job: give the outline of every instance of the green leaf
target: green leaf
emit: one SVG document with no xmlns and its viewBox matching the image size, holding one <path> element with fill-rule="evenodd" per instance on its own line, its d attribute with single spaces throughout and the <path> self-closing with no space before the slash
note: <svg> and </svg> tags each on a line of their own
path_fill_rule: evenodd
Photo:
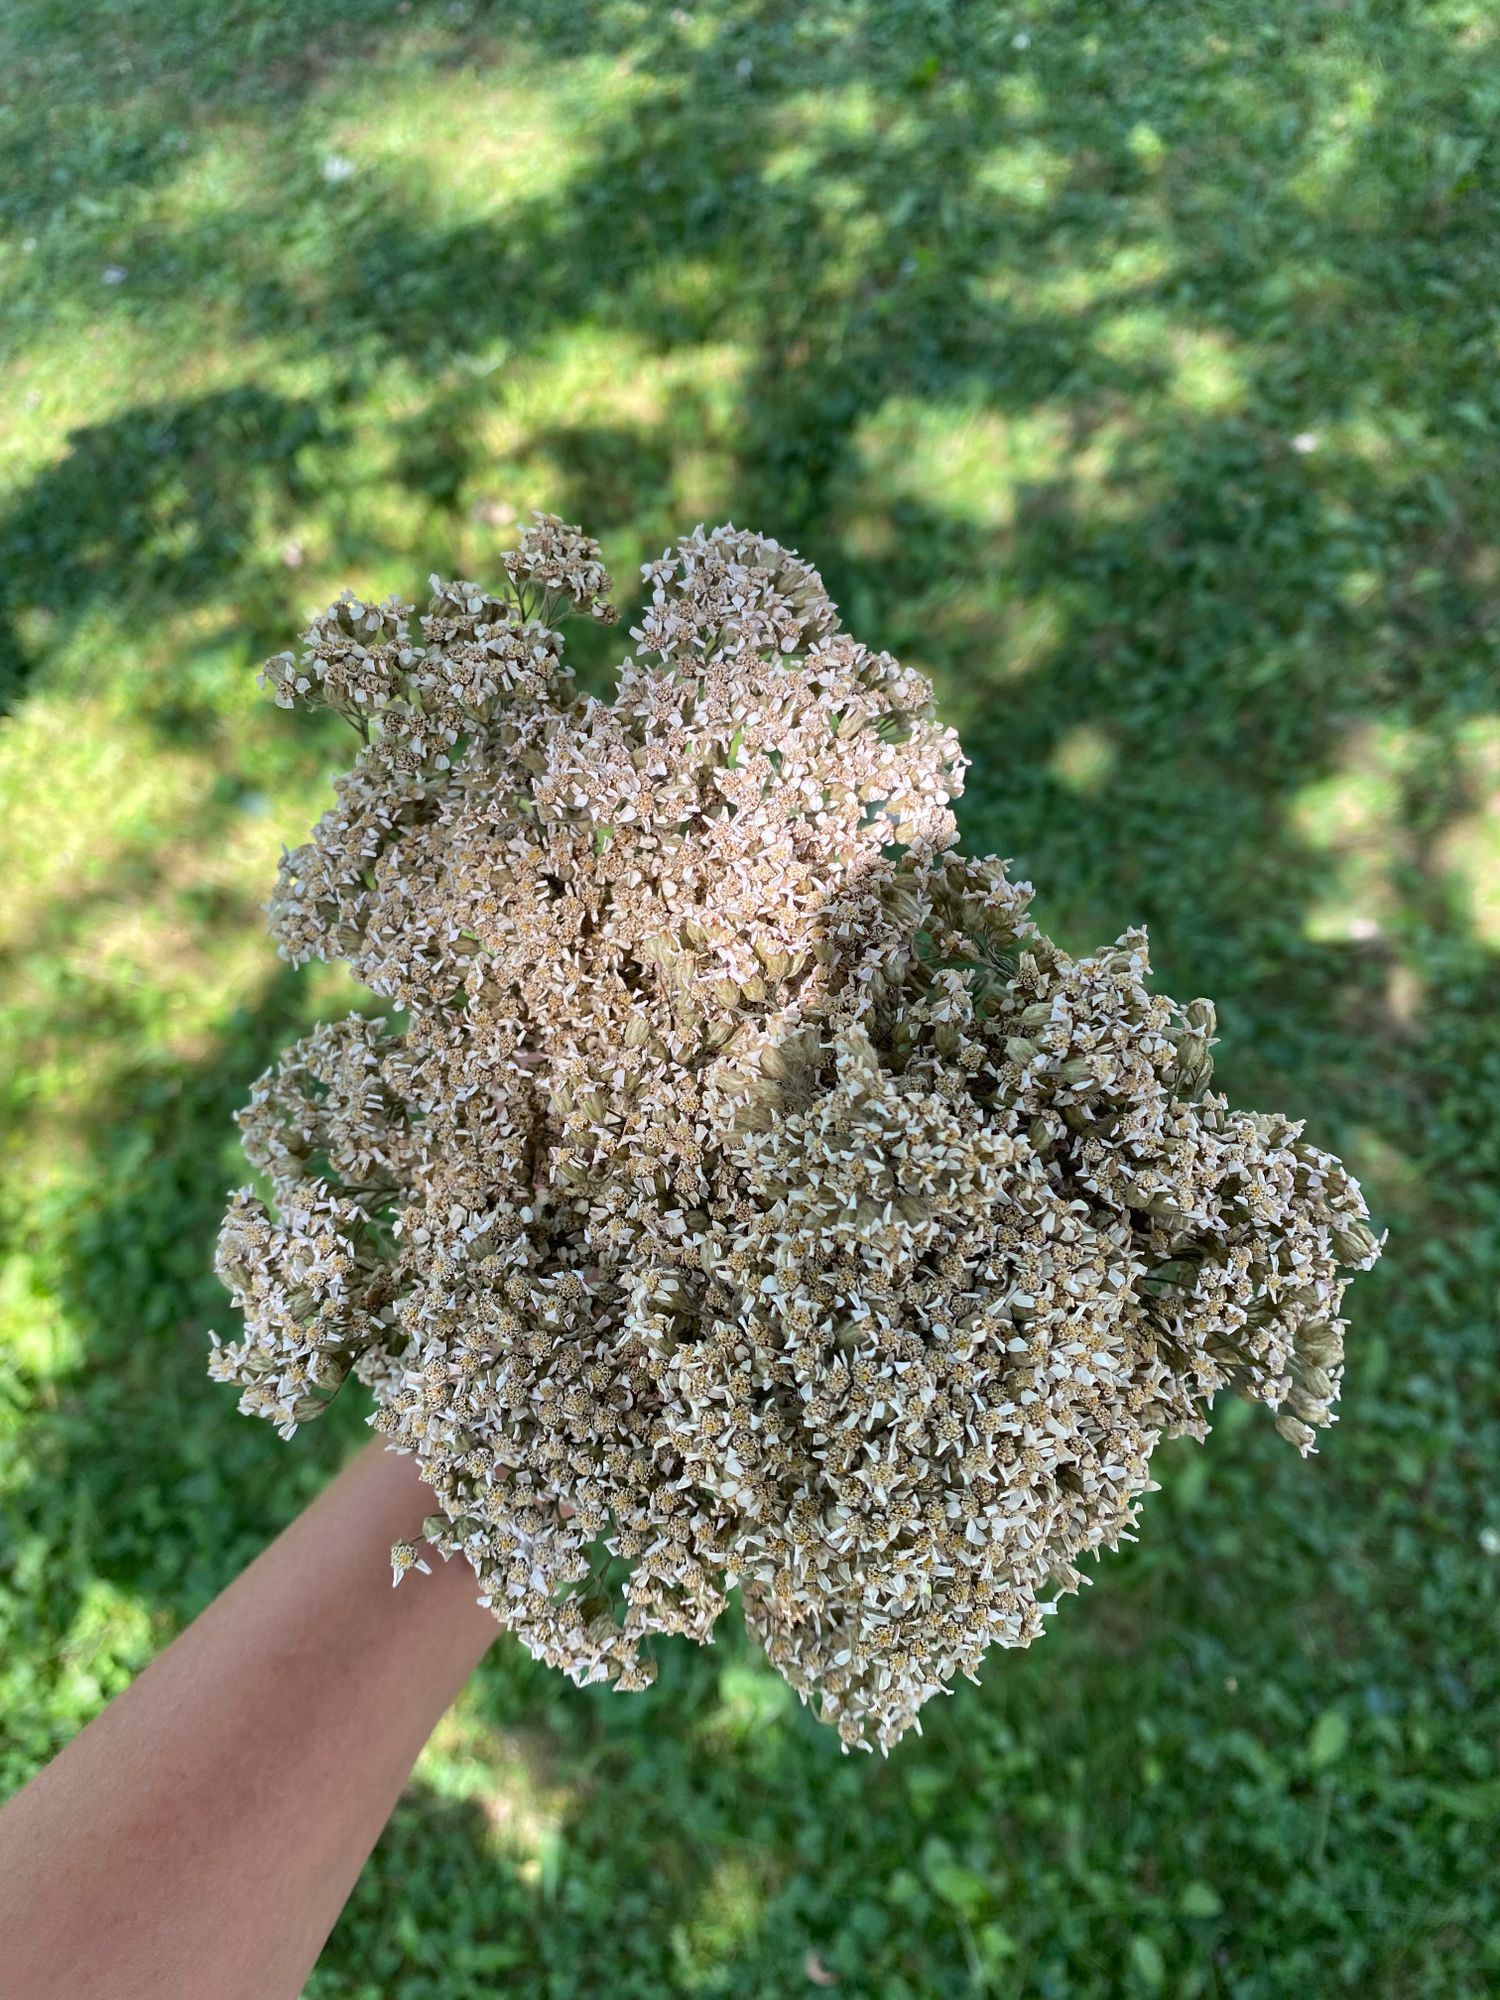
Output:
<svg viewBox="0 0 1500 2000">
<path fill-rule="evenodd" d="M 949 1773 L 944 1770 L 919 1766 L 906 1773 L 906 1788 L 913 1810 L 925 1819 L 932 1812 L 938 1799 L 947 1788 L 950 1781 Z"/>
<path fill-rule="evenodd" d="M 1500 1819 L 1500 1781 L 1491 1780 L 1466 1786 L 1433 1786 L 1428 1794 L 1432 1801 L 1441 1809 L 1463 1820 L 1475 1822 Z"/>
<path fill-rule="evenodd" d="M 945 1903 L 970 1916 L 987 1902 L 989 1890 L 985 1878 L 956 1860 L 936 1859 L 929 1862 L 926 1873 L 931 1888 Z"/>
<path fill-rule="evenodd" d="M 1313 1770 L 1321 1770 L 1333 1764 L 1342 1754 L 1348 1742 L 1350 1732 L 1348 1718 L 1337 1708 L 1328 1708 L 1320 1715 L 1310 1731 L 1307 1746 L 1308 1760 Z"/>
<path fill-rule="evenodd" d="M 1188 1882 L 1181 1893 L 1178 1903 L 1179 1913 L 1185 1917 L 1206 1919 L 1215 1917 L 1221 1913 L 1223 1905 L 1220 1898 L 1210 1884 L 1200 1880 Z"/>
<path fill-rule="evenodd" d="M 1144 1984 L 1152 1991 L 1160 1990 L 1165 1980 L 1165 1962 L 1161 1949 L 1153 1939 L 1144 1935 L 1138 1935 L 1132 1938 L 1129 1950 L 1130 1964 Z"/>
<path fill-rule="evenodd" d="M 1020 1946 L 1013 1934 L 1000 1923 L 991 1921 L 980 1926 L 976 1936 L 976 1942 L 981 1960 L 986 1970 L 993 1973 L 1018 1952 Z"/>
</svg>

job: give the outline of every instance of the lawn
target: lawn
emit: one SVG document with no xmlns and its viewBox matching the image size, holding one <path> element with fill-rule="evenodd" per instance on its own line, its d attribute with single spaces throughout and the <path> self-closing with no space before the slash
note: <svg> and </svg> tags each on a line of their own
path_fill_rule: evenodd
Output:
<svg viewBox="0 0 1500 2000">
<path fill-rule="evenodd" d="M 261 925 L 276 856 L 322 809 L 335 740 L 274 710 L 253 670 L 344 584 L 414 595 L 430 569 L 484 577 L 518 512 L 541 505 L 590 525 L 622 578 L 698 519 L 757 526 L 815 559 L 857 633 L 928 670 L 973 759 L 963 831 L 1037 882 L 1040 919 L 1075 948 L 1145 920 L 1164 987 L 1220 1003 L 1222 1084 L 1240 1101 L 1287 1108 L 1351 1160 L 1391 1241 L 1378 1272 L 1356 1283 L 1344 1419 L 1306 1464 L 1243 1406 L 1225 1409 L 1208 1448 L 1171 1447 L 1141 1532 L 1028 1654 L 999 1655 L 888 1759 L 844 1757 L 736 1634 L 705 1653 L 669 1645 L 649 1695 L 578 1694 L 503 1640 L 430 1745 L 311 1982 L 311 2000 L 653 2000 L 835 1993 L 884 2000 L 1482 1996 L 1500 1990 L 1500 1350 L 1500 155 L 1500 29 L 1483 0 L 1094 0 L 468 4 L 12 0 L 0 22 L 0 1768 L 7 1791 L 72 1735 L 289 1518 L 364 1433 L 352 1407 L 284 1446 L 204 1377 L 207 1328 L 230 1323 L 210 1265 L 222 1194 L 239 1173 L 231 1112 L 276 1046 L 349 997 L 328 971 L 278 966 Z M 581 639 L 596 678 L 617 636 Z"/>
</svg>

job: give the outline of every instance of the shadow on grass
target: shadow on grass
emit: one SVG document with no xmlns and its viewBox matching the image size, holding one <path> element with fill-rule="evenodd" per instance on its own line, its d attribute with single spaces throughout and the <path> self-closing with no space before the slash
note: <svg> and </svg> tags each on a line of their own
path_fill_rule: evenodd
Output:
<svg viewBox="0 0 1500 2000">
<path fill-rule="evenodd" d="M 44 649 L 56 643 L 58 633 L 107 614 L 114 634 L 139 635 L 164 615 L 235 601 L 235 619 L 252 653 L 295 622 L 285 570 L 273 543 L 278 522 L 309 495 L 298 457 L 307 447 L 330 442 L 329 413 L 253 384 L 208 396 L 137 407 L 120 417 L 71 434 L 68 452 L 21 492 L 0 523 L 0 716 L 13 704 L 31 675 L 35 645 L 27 646 L 16 620 L 30 613 Z"/>
<path fill-rule="evenodd" d="M 1483 193 L 1408 156 L 1383 125 L 1353 131 L 1333 169 L 1313 102 L 1325 25 L 1275 17 L 1296 131 L 1252 188 L 1237 161 L 1263 159 L 1283 109 L 1195 9 L 1129 9 L 1147 57 L 1184 77 L 1152 155 L 1119 79 L 1081 20 L 1036 61 L 996 33 L 977 63 L 969 32 L 937 13 L 860 5 L 829 30 L 802 33 L 774 6 L 723 19 L 607 14 L 585 36 L 571 10 L 541 5 L 514 25 L 486 9 L 395 19 L 364 5 L 315 14 L 291 6 L 209 51 L 189 9 L 138 22 L 118 109 L 165 103 L 191 62 L 197 107 L 188 146 L 203 145 L 231 101 L 253 122 L 290 116 L 354 48 L 482 77 L 520 51 L 544 63 L 615 51 L 652 86 L 599 118 L 575 170 L 488 221 L 435 225 L 421 183 L 371 173 L 354 210 L 328 213 L 328 252 L 291 287 L 226 274 L 235 317 L 333 364 L 317 401 L 251 387 L 140 409 L 79 433 L 0 519 L 0 692 L 16 693 L 65 633 L 102 607 L 128 628 L 161 612 L 230 600 L 248 652 L 281 643 L 295 622 L 274 534 L 300 503 L 337 492 L 350 399 L 394 361 L 429 383 L 427 408 L 394 421 L 394 482 L 430 508 L 434 544 L 482 469 L 481 422 L 510 392 L 454 377 L 501 342 L 514 368 L 566 331 L 587 327 L 658 354 L 724 339 L 746 357 L 720 432 L 714 510 L 802 544 L 864 635 L 917 656 L 957 698 L 979 774 L 971 819 L 1025 852 L 1061 818 L 1073 824 L 1089 904 L 1150 917 L 1174 902 L 1209 837 L 1222 900 L 1297 913 L 1308 856 L 1284 831 L 1289 791 L 1329 765 L 1362 717 L 1443 731 L 1489 703 L 1489 652 L 1477 640 L 1494 593 L 1451 484 L 1460 456 L 1444 433 L 1455 385 L 1442 368 L 1402 372 L 1407 324 L 1385 305 L 1393 268 L 1463 264 L 1489 218 Z M 674 470 L 714 423 L 692 400 L 646 421 L 534 427 L 527 444 L 557 468 L 551 501 L 594 523 L 647 533 L 671 514 Z M 969 474 L 958 497 L 924 456 L 923 408 L 994 438 L 1041 411 L 1067 433 L 1043 482 Z M 1330 436 L 1314 461 L 1292 447 L 1309 377 L 1328 432 L 1366 412 L 1370 379 L 1348 363 L 1347 317 L 1365 313 L 1354 350 L 1429 443 L 1408 471 Z M 1463 55 L 1437 34 L 1404 43 L 1389 97 L 1419 96 L 1429 122 L 1466 88 Z M 1059 797 L 1041 776 L 1066 730 L 1084 720 L 1106 741 L 1115 773 L 1098 798 Z M 183 247 L 169 235 L 121 247 L 146 297 Z M 1206 407 L 1180 384 L 1183 338 L 1227 374 Z M 911 425 L 883 445 L 870 426 L 899 405 Z M 1376 60 L 1384 31 L 1365 22 L 1350 46 Z M 347 531 L 338 552 L 352 567 L 369 551 Z"/>
<path fill-rule="evenodd" d="M 503 1641 L 475 1687 L 476 1714 L 501 1731 L 541 1717 L 552 1746 L 531 1777 L 562 1800 L 519 1863 L 495 1849 L 495 1810 L 415 1790 L 350 1906 L 315 1994 L 628 1993 L 799 1991 L 809 1950 L 854 1992 L 1126 1991 L 1125 1947 L 1145 1913 L 1215 1990 L 1421 1992 L 1420 1965 L 1458 1966 L 1486 1926 L 1477 1799 L 1443 1818 L 1421 1785 L 1473 1781 L 1496 1676 L 1477 1532 L 1493 1477 L 1494 1179 L 1500 1175 L 1500 967 L 1475 934 L 1445 843 L 1487 798 L 1459 755 L 1466 728 L 1495 712 L 1496 537 L 1481 434 L 1452 413 L 1482 391 L 1485 297 L 1471 280 L 1497 219 L 1489 180 L 1446 171 L 1439 135 L 1466 127 L 1473 58 L 1422 22 L 1273 7 L 1250 56 L 1224 9 L 1066 9 L 1047 23 L 1045 62 L 962 9 L 853 6 L 812 20 L 760 4 L 683 29 L 665 14 L 534 6 L 526 24 L 351 6 L 247 11 L 210 47 L 197 9 L 115 10 L 107 173 L 146 187 L 210 144 L 230 108 L 272 143 L 351 66 L 405 49 L 416 71 L 627 56 L 650 88 L 600 112 L 570 175 L 477 222 L 440 222 L 421 179 L 362 172 L 356 206 L 327 189 L 312 265 L 278 237 L 214 281 L 234 320 L 319 372 L 317 389 L 183 393 L 81 430 L 0 516 L 0 702 L 19 703 L 71 637 L 215 610 L 253 655 L 289 642 L 300 598 L 275 540 L 309 505 L 329 512 L 334 555 L 353 570 L 381 545 L 345 497 L 361 475 L 357 431 L 389 376 L 421 385 L 420 408 L 384 415 L 397 495 L 424 510 L 412 576 L 442 566 L 485 471 L 484 422 L 503 411 L 555 480 L 536 500 L 654 555 L 686 502 L 778 535 L 820 563 L 854 630 L 929 669 L 975 763 L 961 813 L 968 845 L 1017 855 L 1047 924 L 1077 946 L 1146 919 L 1164 985 L 1220 1001 L 1228 1089 L 1314 1118 L 1315 1137 L 1365 1146 L 1398 1234 L 1382 1273 L 1357 1292 L 1348 1420 L 1309 1469 L 1260 1430 L 1228 1426 L 1147 1514 L 1145 1534 L 1034 1657 L 999 1659 L 887 1767 L 843 1761 L 732 1638 L 709 1655 L 669 1649 L 661 1687 L 636 1702 L 567 1692 Z M 353 1408 L 286 1448 L 204 1379 L 204 1329 L 227 1316 L 209 1267 L 245 1086 L 303 1021 L 299 981 L 277 974 L 197 1060 L 145 1059 L 102 1082 L 87 1138 L 90 1172 L 45 1220 L 83 1357 L 29 1428 L 15 1526 L 57 1549 L 45 1610 L 16 1642 L 41 1657 L 64 1645 L 98 1577 L 146 1605 L 162 1637 L 225 1583 L 353 1442 Z M 580 332 L 615 347 L 622 376 L 575 421 L 527 420 L 523 369 Z M 1308 829 L 1307 794 L 1396 758 L 1393 801 L 1376 831 L 1319 842 Z M 710 344 L 738 357 L 721 407 L 691 387 L 639 410 L 625 371 Z M 81 175 L 39 92 L 15 126 L 7 223 L 33 226 L 40 158 Z M 121 243 L 142 306 L 222 253 L 184 230 Z M 1330 1702 L 1390 1751 L 1381 1779 L 1312 1769 L 1301 1745 Z M 1331 126 L 1326 37 L 1383 71 L 1380 117 Z M 1177 1909 L 1182 1883 L 1217 1882 L 1223 1922 Z M 200 725 L 187 694 L 158 708 L 164 739 Z M 1383 903 L 1348 888 L 1361 840 Z M 81 34 L 34 6 L 62 58 Z M 93 248 L 56 297 L 99 281 Z"/>
</svg>

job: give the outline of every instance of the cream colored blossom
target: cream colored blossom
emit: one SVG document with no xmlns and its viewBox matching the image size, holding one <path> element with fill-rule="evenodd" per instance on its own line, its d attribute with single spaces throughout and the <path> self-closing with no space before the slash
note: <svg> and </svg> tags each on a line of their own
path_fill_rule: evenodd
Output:
<svg viewBox="0 0 1500 2000">
<path fill-rule="evenodd" d="M 417 1460 L 437 1499 L 423 1538 L 471 1564 L 482 1599 L 539 1656 L 581 1680 L 646 1685 L 655 1633 L 709 1639 L 734 1585 L 766 1655 L 848 1743 L 890 1744 L 992 1645 L 1027 1645 L 1085 1558 L 1130 1533 L 1162 1437 L 1199 1435 L 1221 1390 L 1263 1401 L 1300 1451 L 1331 1418 L 1342 1370 L 1344 1276 L 1378 1254 L 1357 1184 L 1290 1121 L 1233 1111 L 1211 1088 L 1213 1008 L 1152 994 L 1143 932 L 1076 961 L 1041 934 L 1001 861 L 960 856 L 951 807 L 965 763 L 921 676 L 845 635 L 815 571 L 773 541 L 729 528 L 693 534 L 643 571 L 651 594 L 610 702 L 575 695 L 552 621 L 566 610 L 613 618 L 597 544 L 550 516 L 535 517 L 497 591 L 434 579 L 427 611 L 345 597 L 265 673 L 279 703 L 332 705 L 355 724 L 362 748 L 309 842 L 284 858 L 271 928 L 290 959 L 336 958 L 409 1017 L 403 1033 L 362 1015 L 314 1030 L 257 1083 L 240 1125 L 275 1207 L 242 1189 L 227 1215 L 218 1262 L 246 1324 L 211 1367 L 286 1433 L 320 1412 L 351 1373 L 374 1393 L 376 1431 Z M 393 1575 L 421 1566 L 414 1541 L 395 1545 Z"/>
</svg>

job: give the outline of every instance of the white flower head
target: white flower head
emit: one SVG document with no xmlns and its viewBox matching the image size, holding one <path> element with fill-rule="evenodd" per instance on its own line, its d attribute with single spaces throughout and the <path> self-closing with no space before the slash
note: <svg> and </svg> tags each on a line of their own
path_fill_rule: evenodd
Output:
<svg viewBox="0 0 1500 2000">
<path fill-rule="evenodd" d="M 352 1375 L 373 1395 L 375 1431 L 417 1461 L 437 1500 L 421 1539 L 472 1566 L 480 1599 L 538 1655 L 583 1682 L 649 1683 L 655 1634 L 709 1638 L 734 1585 L 767 1657 L 850 1745 L 890 1745 L 992 1646 L 1029 1645 L 1086 1557 L 1130 1535 L 1163 1437 L 1204 1434 L 1211 1399 L 1228 1389 L 1264 1403 L 1300 1452 L 1332 1418 L 1342 1372 L 1344 1276 L 1379 1254 L 1356 1183 L 1289 1120 L 1234 1111 L 1212 1088 L 1213 1008 L 1152 993 L 1144 932 L 1075 960 L 1042 933 L 1001 860 L 960 855 L 952 809 L 966 763 L 922 676 L 846 634 L 815 570 L 772 539 L 729 527 L 694 531 L 643 570 L 649 596 L 610 700 L 575 693 L 558 622 L 614 618 L 600 547 L 579 528 L 537 514 L 493 587 L 434 578 L 427 608 L 347 593 L 263 673 L 279 704 L 333 707 L 358 731 L 359 751 L 309 841 L 284 857 L 270 916 L 286 956 L 342 960 L 406 1025 L 360 1014 L 314 1029 L 257 1082 L 240 1120 L 248 1156 L 274 1195 L 233 1197 L 218 1266 L 245 1318 L 243 1339 L 214 1347 L 210 1369 L 285 1433 L 316 1417 Z M 392 1549 L 393 1579 L 426 1567 L 413 1540 Z"/>
</svg>

